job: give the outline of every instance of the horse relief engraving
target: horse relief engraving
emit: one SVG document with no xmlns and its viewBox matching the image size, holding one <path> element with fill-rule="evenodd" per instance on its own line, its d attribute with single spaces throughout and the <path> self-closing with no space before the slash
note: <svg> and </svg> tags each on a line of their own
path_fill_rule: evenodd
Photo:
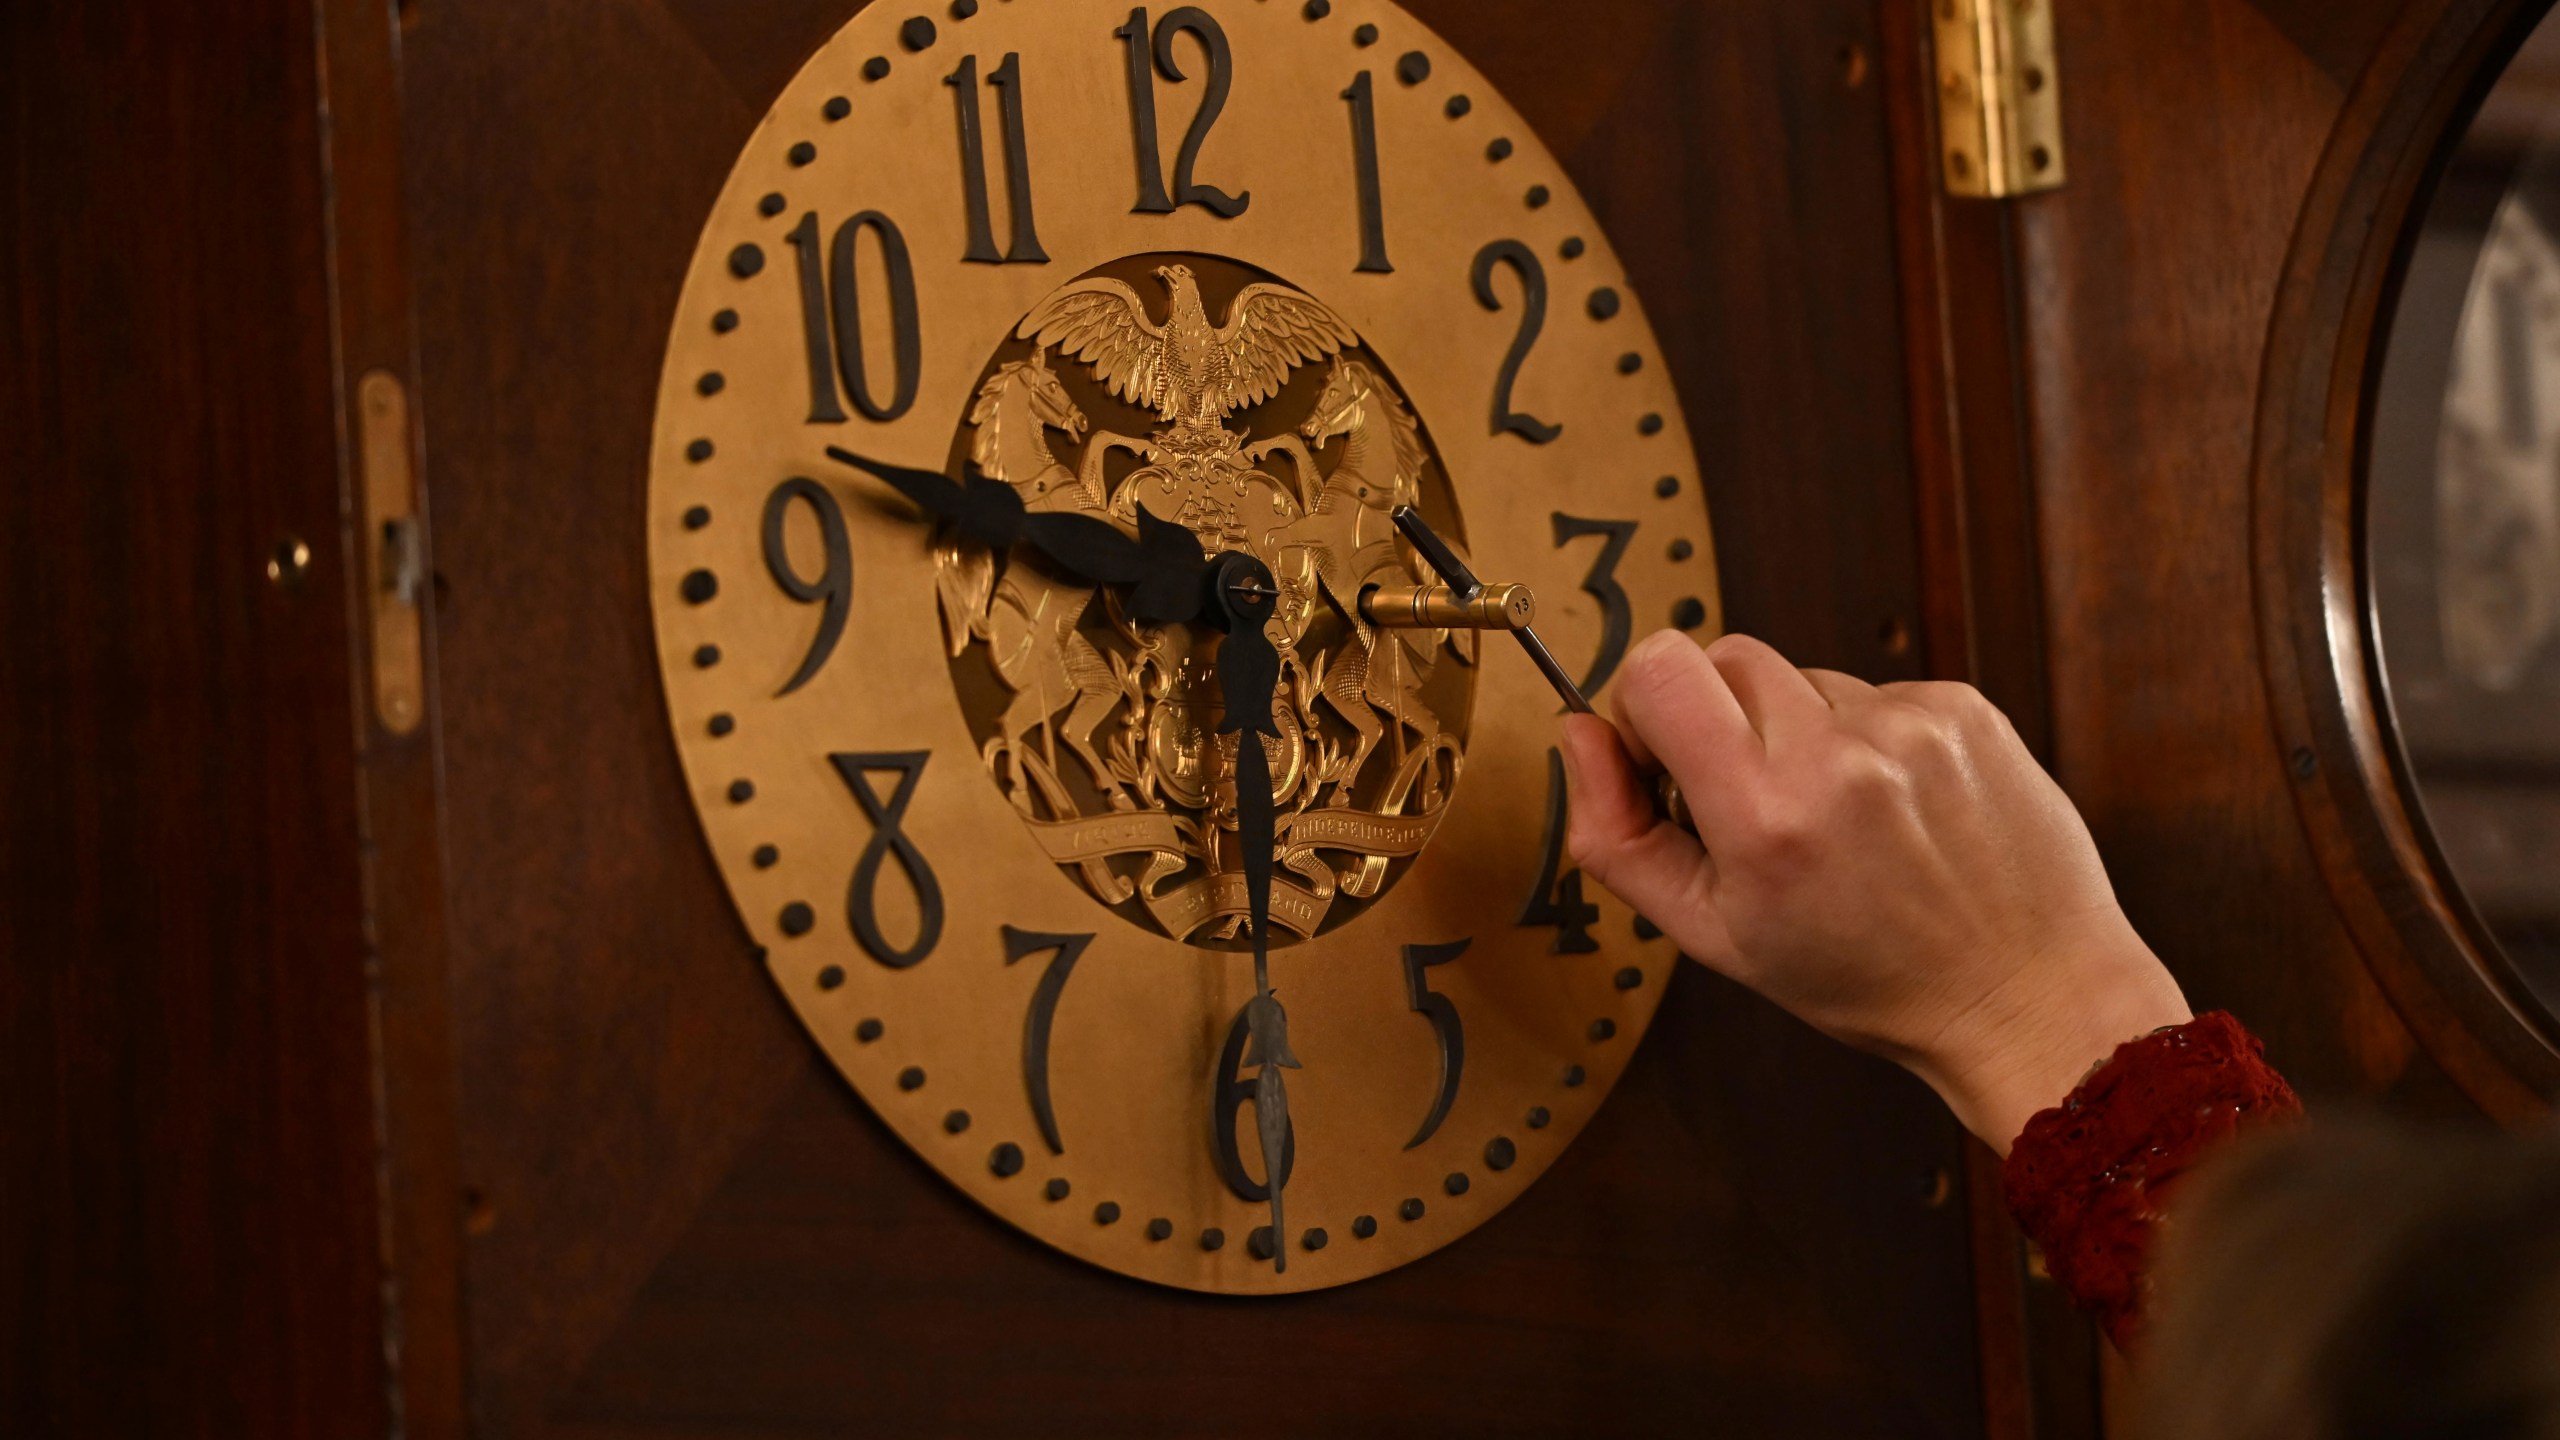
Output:
<svg viewBox="0 0 2560 1440">
<path fill-rule="evenodd" d="M 1416 504 L 1462 536 L 1455 501 L 1418 418 L 1358 334 L 1318 299 L 1232 261 L 1185 256 L 1128 258 L 1060 288 L 1029 311 L 986 371 L 967 413 L 955 456 L 1016 489 L 1031 510 L 1094 514 L 1134 532 L 1139 509 L 1190 528 L 1205 552 L 1248 551 L 1270 567 L 1283 593 L 1267 633 L 1281 656 L 1276 739 L 1265 736 L 1281 850 L 1270 913 L 1279 931 L 1305 939 L 1341 923 L 1384 892 L 1440 826 L 1462 770 L 1476 659 L 1471 632 L 1376 630 L 1357 614 L 1363 589 L 1417 583 L 1426 573 L 1389 520 L 1397 505 Z M 1128 920 L 1191 943 L 1236 941 L 1247 906 L 1235 839 L 1235 736 L 1221 736 L 1214 632 L 1133 624 L 1107 592 L 1051 574 L 1024 550 L 1002 556 L 946 536 L 935 548 L 936 582 L 955 686 L 981 743 L 984 768 L 1050 858 Z"/>
</svg>

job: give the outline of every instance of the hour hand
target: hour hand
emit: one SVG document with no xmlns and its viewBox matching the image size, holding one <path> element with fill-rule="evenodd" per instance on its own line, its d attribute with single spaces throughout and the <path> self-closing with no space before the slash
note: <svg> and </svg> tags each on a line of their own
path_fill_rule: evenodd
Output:
<svg viewBox="0 0 2560 1440">
<path fill-rule="evenodd" d="M 1089 515 L 1028 511 L 1015 488 L 973 470 L 964 484 L 938 472 L 892 465 L 831 446 L 828 456 L 888 483 L 933 518 L 953 525 L 964 539 L 1000 552 L 1026 541 L 1054 563 L 1088 584 L 1128 587 L 1130 615 L 1144 624 L 1182 624 L 1198 618 L 1206 601 L 1204 578 L 1208 566 L 1190 530 L 1139 510 L 1139 535 L 1134 539 L 1103 519 Z"/>
</svg>

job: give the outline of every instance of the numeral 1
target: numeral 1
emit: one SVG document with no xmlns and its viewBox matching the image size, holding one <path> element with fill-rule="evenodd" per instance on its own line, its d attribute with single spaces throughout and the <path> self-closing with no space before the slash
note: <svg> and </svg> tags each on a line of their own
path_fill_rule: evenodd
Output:
<svg viewBox="0 0 2560 1440">
<path fill-rule="evenodd" d="M 843 423 L 849 418 L 840 405 L 837 388 L 820 226 L 816 212 L 807 212 L 789 236 L 797 257 L 811 399 L 808 423 Z"/>
<path fill-rule="evenodd" d="M 962 259 L 979 263 L 1047 263 L 1049 259 L 1036 234 L 1018 53 L 1009 53 L 987 79 L 998 90 L 1003 124 L 1009 207 L 1012 229 L 1010 252 L 998 255 L 993 237 L 984 150 L 981 134 L 977 57 L 968 56 L 946 81 L 955 91 L 958 112 L 964 199 L 970 239 Z"/>
<path fill-rule="evenodd" d="M 1570 808 L 1561 751 L 1549 749 L 1549 795 L 1540 869 L 1532 896 L 1519 914 L 1517 923 L 1523 927 L 1549 925 L 1557 929 L 1553 954 L 1594 954 L 1599 948 L 1588 927 L 1599 919 L 1598 906 L 1585 902 L 1579 869 L 1564 873 L 1559 880 Z"/>
<path fill-rule="evenodd" d="M 1372 72 L 1363 70 L 1342 96 L 1351 107 L 1358 194 L 1361 216 L 1362 251 L 1356 272 L 1391 274 L 1395 269 L 1387 256 L 1382 203 L 1382 189 L 1378 154 Z"/>
</svg>

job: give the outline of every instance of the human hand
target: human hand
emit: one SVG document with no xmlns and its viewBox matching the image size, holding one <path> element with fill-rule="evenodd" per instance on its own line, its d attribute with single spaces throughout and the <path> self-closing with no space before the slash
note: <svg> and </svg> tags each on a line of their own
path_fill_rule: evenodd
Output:
<svg viewBox="0 0 2560 1440">
<path fill-rule="evenodd" d="M 1799 671 L 1761 641 L 1728 635 L 1703 650 L 1676 632 L 1661 632 L 1631 651 L 1615 685 L 1620 730 L 1593 716 L 1566 716 L 1563 748 L 1572 784 L 1571 852 L 1585 871 L 1664 929 L 1689 956 L 1750 987 L 1836 1039 L 1895 1061 L 1930 1083 L 1966 1127 L 2003 1154 L 2034 1112 L 2061 1102 L 2083 1074 L 2125 1040 L 2193 1018 L 2177 984 L 2122 915 L 2083 821 L 1996 709 L 1969 686 L 1934 682 L 1873 686 L 1834 671 Z M 1696 837 L 1658 819 L 1641 769 L 1660 763 L 1679 783 L 1699 826 Z"/>
</svg>

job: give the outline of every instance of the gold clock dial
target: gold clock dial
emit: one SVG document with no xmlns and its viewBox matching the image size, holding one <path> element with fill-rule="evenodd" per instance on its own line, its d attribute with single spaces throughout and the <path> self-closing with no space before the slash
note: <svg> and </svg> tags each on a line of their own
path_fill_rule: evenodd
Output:
<svg viewBox="0 0 2560 1440">
<path fill-rule="evenodd" d="M 1548 643 L 1602 691 L 1632 636 L 1665 623 L 1712 636 L 1718 594 L 1694 455 L 1651 335 L 1598 226 L 1520 117 L 1448 47 L 1392 4 L 1231 0 L 1152 13 L 1098 0 L 964 0 L 944 8 L 870 6 L 812 57 L 750 139 L 704 230 L 667 347 L 650 481 L 651 571 L 671 722 L 706 837 L 774 979 L 832 1062 L 913 1149 L 998 1216 L 1069 1253 L 1136 1277 L 1203 1290 L 1266 1294 L 1340 1284 L 1419 1257 L 1482 1224 L 1557 1158 L 1623 1070 L 1676 960 L 1667 941 L 1570 870 L 1552 692 L 1504 635 L 1377 629 L 1357 613 L 1363 589 L 1436 580 L 1390 522 L 1410 504 L 1491 579 L 1531 586 Z M 1203 622 L 1159 623 L 1137 595 L 967 518 L 943 523 L 831 450 L 985 486 L 1005 527 L 1048 515 L 1136 534 L 1168 521 L 1196 554 L 1250 556 L 1274 588 L 1261 636 L 1275 660 L 1269 734 L 1224 734 L 1223 636 Z M 1238 743 L 1263 749 L 1272 823 L 1269 982 L 1287 1014 L 1285 1233 L 1273 1233 L 1260 1119 L 1275 1097 L 1245 1015 L 1255 999 Z"/>
</svg>

